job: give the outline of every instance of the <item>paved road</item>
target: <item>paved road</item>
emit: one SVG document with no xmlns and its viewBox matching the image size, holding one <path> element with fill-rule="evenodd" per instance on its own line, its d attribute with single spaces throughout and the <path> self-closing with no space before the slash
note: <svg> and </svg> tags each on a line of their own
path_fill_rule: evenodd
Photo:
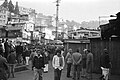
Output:
<svg viewBox="0 0 120 80">
<path fill-rule="evenodd" d="M 33 71 L 29 70 L 25 71 L 23 71 L 15 73 L 15 78 L 11 78 L 8 80 L 33 80 Z M 50 63 L 49 65 L 49 69 L 48 73 L 43 73 L 43 80 L 54 80 L 54 72 L 52 67 Z M 71 78 L 67 78 L 66 75 L 66 69 L 62 71 L 62 75 L 61 80 L 73 80 Z"/>
<path fill-rule="evenodd" d="M 29 70 L 25 71 L 15 73 L 15 78 L 11 78 L 8 80 L 33 80 L 33 71 Z M 54 72 L 52 67 L 50 63 L 49 66 L 49 72 L 47 73 L 43 73 L 43 80 L 54 80 Z M 67 78 L 66 75 L 66 68 L 64 68 L 64 70 L 62 72 L 61 80 L 72 80 L 72 78 Z M 92 78 L 93 76 L 92 80 L 99 80 L 99 77 L 100 75 L 93 74 Z M 120 76 L 115 76 L 110 79 L 112 80 L 120 80 Z M 86 80 L 88 79 L 84 79 L 82 78 L 79 80 Z"/>
</svg>

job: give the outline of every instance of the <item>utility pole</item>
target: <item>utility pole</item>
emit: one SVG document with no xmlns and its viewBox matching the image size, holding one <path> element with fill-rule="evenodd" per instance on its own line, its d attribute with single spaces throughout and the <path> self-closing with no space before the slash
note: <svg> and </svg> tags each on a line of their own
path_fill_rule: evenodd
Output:
<svg viewBox="0 0 120 80">
<path fill-rule="evenodd" d="M 57 30 L 58 32 L 58 28 L 59 16 L 58 18 L 59 13 L 58 15 L 59 10 L 59 6 L 60 0 L 57 0 L 56 3 L 56 41 L 58 38 L 58 34 Z"/>
</svg>

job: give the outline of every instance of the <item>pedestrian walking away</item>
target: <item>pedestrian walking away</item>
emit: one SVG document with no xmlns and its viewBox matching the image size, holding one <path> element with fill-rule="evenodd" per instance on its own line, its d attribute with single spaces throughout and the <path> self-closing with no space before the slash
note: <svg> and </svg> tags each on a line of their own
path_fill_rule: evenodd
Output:
<svg viewBox="0 0 120 80">
<path fill-rule="evenodd" d="M 71 71 L 72 61 L 72 49 L 69 49 L 69 50 L 65 58 L 65 61 L 67 65 L 67 77 L 69 78 L 73 77 L 70 75 Z"/>
<path fill-rule="evenodd" d="M 86 50 L 87 55 L 86 66 L 87 78 L 87 79 L 92 80 L 92 76 L 93 64 L 93 54 L 89 51 L 91 50 Z"/>
<path fill-rule="evenodd" d="M 73 60 L 73 80 L 76 80 L 76 78 L 77 78 L 77 80 L 79 80 L 80 79 L 80 71 L 81 71 L 81 61 L 82 61 L 82 56 L 81 53 L 79 53 L 79 49 L 76 50 L 76 52 L 72 54 L 72 60 Z M 76 74 L 77 74 L 77 75 Z M 76 77 L 77 76 L 77 77 Z"/>
<path fill-rule="evenodd" d="M 87 58 L 86 51 L 88 49 L 84 49 L 83 51 L 82 58 L 82 73 L 81 77 L 85 78 L 86 76 L 86 62 Z"/>
</svg>

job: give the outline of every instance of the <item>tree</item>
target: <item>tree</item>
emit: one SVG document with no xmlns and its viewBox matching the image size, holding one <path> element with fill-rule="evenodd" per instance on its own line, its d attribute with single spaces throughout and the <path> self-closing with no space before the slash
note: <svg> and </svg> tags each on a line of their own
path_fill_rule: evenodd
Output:
<svg viewBox="0 0 120 80">
<path fill-rule="evenodd" d="M 14 13 L 14 5 L 13 5 L 11 0 L 10 0 L 8 6 L 9 11 L 13 13 Z"/>
<path fill-rule="evenodd" d="M 19 9 L 18 2 L 16 2 L 16 4 L 15 8 L 14 13 L 18 15 L 19 13 Z"/>
<path fill-rule="evenodd" d="M 3 4 L 1 6 L 5 7 L 3 8 L 8 8 L 8 2 L 9 1 L 5 0 Z"/>
</svg>

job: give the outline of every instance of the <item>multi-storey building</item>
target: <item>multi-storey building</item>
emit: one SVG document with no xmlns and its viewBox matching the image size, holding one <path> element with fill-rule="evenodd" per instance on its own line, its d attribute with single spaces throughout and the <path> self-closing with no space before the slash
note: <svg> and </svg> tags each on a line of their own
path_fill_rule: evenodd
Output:
<svg viewBox="0 0 120 80">
<path fill-rule="evenodd" d="M 1 28 L 7 24 L 8 14 L 8 10 L 5 8 L 1 6 L 0 7 L 0 26 Z"/>
<path fill-rule="evenodd" d="M 48 16 L 41 14 L 43 13 L 38 13 L 36 16 L 35 26 L 35 30 L 41 32 L 39 33 L 45 34 L 45 38 L 47 39 L 51 39 L 55 36 L 53 34 L 52 36 L 52 31 L 55 30 L 52 24 L 52 16 Z"/>
<path fill-rule="evenodd" d="M 98 37 L 99 36 L 100 38 L 100 30 L 88 29 L 79 29 L 75 30 L 69 31 L 69 34 L 68 35 L 73 38 L 76 39 L 85 38 L 94 37 Z"/>
</svg>

